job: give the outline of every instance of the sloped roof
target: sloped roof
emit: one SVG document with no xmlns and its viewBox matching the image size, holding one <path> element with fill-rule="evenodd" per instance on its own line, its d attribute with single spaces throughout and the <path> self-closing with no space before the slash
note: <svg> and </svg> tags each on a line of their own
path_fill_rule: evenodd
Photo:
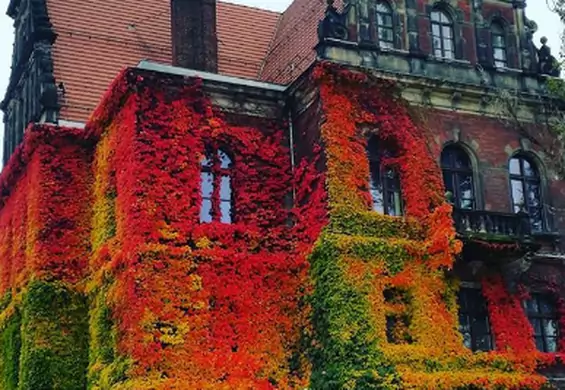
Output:
<svg viewBox="0 0 565 390">
<path fill-rule="evenodd" d="M 265 81 L 283 84 L 291 82 L 299 76 L 314 62 L 316 55 L 314 48 L 318 42 L 317 30 L 319 21 L 323 19 L 327 6 L 327 0 L 295 0 L 281 16 L 274 40 L 270 46 L 261 70 L 260 78 Z M 343 0 L 336 0 L 334 6 L 339 10 L 343 9 Z"/>
<path fill-rule="evenodd" d="M 172 55 L 170 24 L 170 0 L 113 0 L 95 1 L 73 0 L 49 1 L 49 15 L 58 37 L 53 50 L 54 72 L 56 82 L 65 88 L 61 96 L 61 120 L 85 122 L 114 78 L 124 67 L 137 65 L 139 61 L 145 59 L 171 65 Z M 217 3 L 218 63 L 220 74 L 258 79 L 260 69 L 274 35 L 281 14 L 256 8 L 222 2 Z"/>
</svg>

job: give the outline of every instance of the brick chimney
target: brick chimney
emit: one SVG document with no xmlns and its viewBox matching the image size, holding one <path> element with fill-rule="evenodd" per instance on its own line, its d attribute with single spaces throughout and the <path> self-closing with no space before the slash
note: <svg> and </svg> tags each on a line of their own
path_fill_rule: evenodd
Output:
<svg viewBox="0 0 565 390">
<path fill-rule="evenodd" d="M 210 72 L 217 73 L 218 69 L 218 47 L 216 27 L 216 0 L 171 0 L 171 26 L 173 61 L 173 65 L 181 67 Z"/>
</svg>

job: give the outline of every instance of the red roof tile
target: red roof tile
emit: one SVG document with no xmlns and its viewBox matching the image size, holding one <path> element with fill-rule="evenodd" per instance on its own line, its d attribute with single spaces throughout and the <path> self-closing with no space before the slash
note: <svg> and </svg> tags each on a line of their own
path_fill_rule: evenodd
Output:
<svg viewBox="0 0 565 390">
<path fill-rule="evenodd" d="M 323 19 L 327 5 L 327 0 L 295 0 L 282 15 L 275 37 L 265 59 L 260 76 L 261 80 L 284 84 L 290 83 L 304 72 L 315 60 L 316 54 L 314 49 L 318 42 L 318 36 L 317 32 L 319 21 Z M 335 5 L 339 9 L 343 8 L 343 0 L 337 0 Z"/>
<path fill-rule="evenodd" d="M 58 36 L 53 52 L 54 72 L 57 83 L 63 83 L 66 92 L 62 100 L 61 119 L 84 122 L 98 103 L 103 93 L 122 68 L 136 65 L 142 58 L 163 63 L 172 63 L 170 24 L 170 0 L 48 0 L 48 8 L 51 21 Z M 219 56 L 219 72 L 223 74 L 258 79 L 259 70 L 274 35 L 280 14 L 250 7 L 219 2 L 217 8 Z"/>
</svg>

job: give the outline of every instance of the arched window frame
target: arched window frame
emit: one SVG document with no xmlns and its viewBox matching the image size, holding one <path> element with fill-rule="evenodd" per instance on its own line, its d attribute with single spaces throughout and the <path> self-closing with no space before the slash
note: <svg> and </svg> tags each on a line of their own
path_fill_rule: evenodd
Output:
<svg viewBox="0 0 565 390">
<path fill-rule="evenodd" d="M 404 216 L 404 205 L 401 188 L 400 177 L 397 167 L 385 160 L 393 158 L 394 149 L 385 144 L 376 136 L 372 136 L 368 139 L 366 151 L 370 169 L 369 186 L 371 196 L 373 203 L 373 210 L 382 214 L 394 216 Z"/>
<path fill-rule="evenodd" d="M 208 146 L 201 162 L 201 196 L 200 221 L 202 223 L 220 222 L 226 224 L 232 224 L 234 217 L 234 205 L 233 176 L 234 160 L 232 155 L 227 148 L 216 148 Z"/>
<path fill-rule="evenodd" d="M 533 233 L 542 233 L 548 231 L 548 222 L 545 213 L 545 188 L 544 176 L 542 166 L 537 159 L 530 154 L 521 151 L 516 153 L 509 159 L 508 166 L 510 196 L 512 209 L 513 213 L 526 212 L 529 216 L 531 229 Z M 536 205 L 527 195 L 537 185 L 537 202 L 540 204 Z M 516 198 L 522 190 L 523 199 Z M 532 169 L 533 174 L 528 174 L 528 169 Z"/>
<path fill-rule="evenodd" d="M 505 23 L 498 19 L 494 19 L 491 24 L 490 29 L 491 36 L 490 45 L 493 66 L 500 69 L 504 68 L 508 68 L 508 49 L 507 28 Z"/>
<path fill-rule="evenodd" d="M 395 29 L 396 25 L 395 20 L 395 13 L 393 8 L 388 1 L 380 0 L 375 2 L 375 29 L 379 47 L 384 48 L 392 49 L 397 46 L 396 42 Z"/>
<path fill-rule="evenodd" d="M 444 6 L 436 6 L 431 8 L 430 17 L 430 30 L 433 55 L 437 58 L 450 59 L 455 59 L 459 57 L 456 45 L 456 35 L 457 31 L 456 26 L 456 22 L 453 13 L 448 11 Z"/>
<path fill-rule="evenodd" d="M 468 210 L 475 210 L 479 208 L 481 203 L 481 195 L 478 177 L 476 170 L 476 158 L 469 148 L 460 143 L 449 143 L 444 146 L 440 155 L 440 164 L 442 171 L 444 183 L 447 191 L 450 186 L 453 190 L 453 196 L 451 200 L 455 207 Z M 462 180 L 465 175 L 471 180 L 470 186 L 471 196 L 463 197 L 460 192 L 461 188 Z M 467 163 L 465 168 L 458 165 L 453 154 L 446 158 L 445 153 L 451 151 L 458 152 L 465 156 Z M 447 180 L 450 180 L 451 186 L 448 185 Z M 449 165 L 446 164 L 446 160 L 449 160 Z M 463 200 L 468 200 L 464 204 Z"/>
</svg>

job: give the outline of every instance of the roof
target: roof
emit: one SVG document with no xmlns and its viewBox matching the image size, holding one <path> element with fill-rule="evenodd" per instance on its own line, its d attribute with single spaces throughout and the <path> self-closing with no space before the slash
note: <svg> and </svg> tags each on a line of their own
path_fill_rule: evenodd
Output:
<svg viewBox="0 0 565 390">
<path fill-rule="evenodd" d="M 271 82 L 285 84 L 292 82 L 302 74 L 316 59 L 316 54 L 314 49 L 318 42 L 318 36 L 317 32 L 319 21 L 323 19 L 328 4 L 327 0 L 294 0 L 281 17 L 274 39 L 269 49 L 260 74 L 260 79 Z M 342 10 L 344 6 L 344 0 L 336 0 L 334 5 L 338 10 Z"/>
<path fill-rule="evenodd" d="M 49 4 L 49 16 L 58 36 L 53 49 L 54 73 L 56 82 L 62 86 L 60 118 L 68 121 L 85 122 L 100 100 L 105 90 L 124 67 L 134 66 L 144 59 L 171 65 L 172 55 L 170 24 L 170 0 L 106 0 L 102 1 L 66 0 L 51 0 Z M 217 9 L 218 58 L 219 74 L 258 79 L 262 64 L 274 36 L 281 14 L 247 6 L 218 2 Z"/>
</svg>

